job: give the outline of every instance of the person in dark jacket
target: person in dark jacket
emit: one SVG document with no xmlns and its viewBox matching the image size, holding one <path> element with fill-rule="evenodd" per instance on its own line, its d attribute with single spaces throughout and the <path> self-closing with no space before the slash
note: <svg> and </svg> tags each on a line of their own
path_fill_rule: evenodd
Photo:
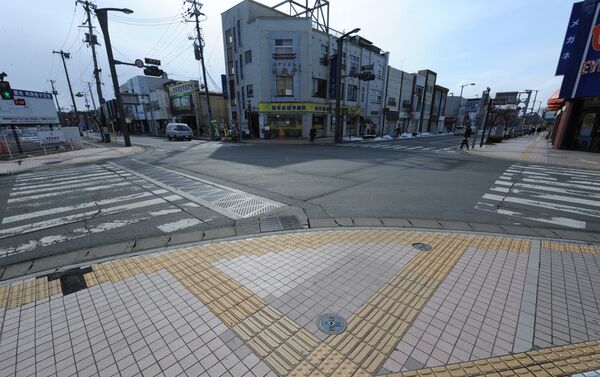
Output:
<svg viewBox="0 0 600 377">
<path fill-rule="evenodd" d="M 467 149 L 468 151 L 469 147 L 469 140 L 471 136 L 472 132 L 471 128 L 469 127 L 468 127 L 465 129 L 464 136 L 460 147 L 461 151 L 466 144 Z"/>
<path fill-rule="evenodd" d="M 313 126 L 312 126 L 309 132 L 309 139 L 311 143 L 313 143 L 316 136 L 316 128 Z"/>
</svg>

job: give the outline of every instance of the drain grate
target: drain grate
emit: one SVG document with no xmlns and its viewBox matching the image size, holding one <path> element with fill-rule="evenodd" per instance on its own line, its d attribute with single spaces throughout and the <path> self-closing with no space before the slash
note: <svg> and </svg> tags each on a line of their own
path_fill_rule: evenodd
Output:
<svg viewBox="0 0 600 377">
<path fill-rule="evenodd" d="M 317 325 L 319 329 L 323 332 L 327 334 L 333 335 L 342 333 L 346 328 L 346 320 L 338 314 L 334 313 L 324 313 L 318 318 Z"/>
<path fill-rule="evenodd" d="M 48 281 L 60 279 L 61 287 L 62 292 L 65 296 L 87 288 L 87 284 L 83 275 L 92 271 L 91 267 L 84 268 L 78 268 L 55 273 L 48 275 Z"/>
<path fill-rule="evenodd" d="M 263 218 L 259 219 L 260 227 L 260 232 L 269 232 L 285 230 L 301 229 L 302 228 L 297 217 L 293 216 L 283 216 L 279 217 L 271 217 Z"/>
<path fill-rule="evenodd" d="M 412 246 L 417 249 L 421 251 L 428 251 L 432 250 L 432 249 L 431 245 L 424 243 L 413 243 Z"/>
</svg>

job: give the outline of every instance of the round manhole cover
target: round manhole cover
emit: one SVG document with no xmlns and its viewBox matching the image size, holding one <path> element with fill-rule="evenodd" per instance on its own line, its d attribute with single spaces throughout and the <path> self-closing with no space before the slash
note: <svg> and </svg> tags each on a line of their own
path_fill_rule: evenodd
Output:
<svg viewBox="0 0 600 377">
<path fill-rule="evenodd" d="M 346 320 L 338 314 L 332 313 L 325 313 L 320 316 L 318 320 L 317 325 L 321 331 L 327 334 L 339 334 L 343 332 L 346 328 Z"/>
<path fill-rule="evenodd" d="M 433 248 L 428 244 L 424 243 L 413 243 L 412 246 L 417 249 L 421 251 L 429 251 Z"/>
</svg>

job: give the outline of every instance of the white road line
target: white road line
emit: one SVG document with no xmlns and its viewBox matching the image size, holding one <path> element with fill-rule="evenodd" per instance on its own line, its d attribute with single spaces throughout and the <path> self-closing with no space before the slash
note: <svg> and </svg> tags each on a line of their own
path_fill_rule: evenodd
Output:
<svg viewBox="0 0 600 377">
<path fill-rule="evenodd" d="M 165 200 L 170 201 L 175 201 L 179 200 L 184 199 L 182 196 L 176 195 L 172 195 L 164 197 Z"/>
<path fill-rule="evenodd" d="M 61 190 L 70 189 L 73 187 L 73 184 L 69 184 L 65 185 L 58 185 L 42 189 L 34 189 L 15 192 L 8 193 L 10 197 L 12 197 L 29 194 L 33 194 L 49 192 L 57 191 Z M 101 183 L 102 183 L 114 183 L 125 180 L 118 176 L 113 177 L 104 179 Z M 90 182 L 80 183 L 76 184 L 78 188 L 97 185 L 101 182 L 98 182 L 94 180 Z"/>
<path fill-rule="evenodd" d="M 197 225 L 201 223 L 201 221 L 195 218 L 185 219 L 169 223 L 163 224 L 156 227 L 165 233 L 171 233 L 175 231 L 191 227 Z"/>
<path fill-rule="evenodd" d="M 507 197 L 491 194 L 484 194 L 483 199 L 494 201 L 503 201 L 509 203 L 521 204 L 529 206 L 537 207 L 577 214 L 580 215 L 595 217 L 600 217 L 600 211 L 585 208 L 569 206 L 547 202 L 516 197 L 506 196 Z"/>
<path fill-rule="evenodd" d="M 421 146 L 417 146 L 413 147 L 405 148 L 408 150 L 413 150 L 420 149 L 423 147 Z"/>
<path fill-rule="evenodd" d="M 82 188 L 78 187 L 77 189 L 69 190 L 64 190 L 56 192 L 52 192 L 43 194 L 27 196 L 12 198 L 7 200 L 7 203 L 15 203 L 51 197 L 60 196 L 73 193 L 97 191 L 115 187 L 130 185 L 130 182 L 121 182 L 123 183 L 118 183 L 99 186 L 91 187 L 86 187 Z"/>
<path fill-rule="evenodd" d="M 13 187 L 13 191 L 16 192 L 20 191 L 25 190 L 37 189 L 50 187 L 60 185 L 65 185 L 69 184 L 69 185 L 81 182 L 96 180 L 101 180 L 105 179 L 110 176 L 115 176 L 116 174 L 111 172 L 107 172 L 96 176 L 90 177 L 83 177 L 71 180 L 65 180 L 57 182 L 46 183 L 42 184 L 32 185 L 17 186 Z"/>
<path fill-rule="evenodd" d="M 583 189 L 593 191 L 600 191 L 600 187 L 588 186 L 586 186 L 582 184 L 573 184 L 561 182 L 557 182 L 544 180 L 534 179 L 529 179 L 525 178 L 521 180 L 524 182 L 544 184 L 550 186 L 564 187 L 568 188 L 579 189 Z M 567 182 L 571 182 L 573 181 L 569 181 Z"/>
<path fill-rule="evenodd" d="M 510 188 L 498 187 L 491 187 L 490 190 L 493 191 L 505 193 L 509 193 L 511 189 Z"/>
<path fill-rule="evenodd" d="M 561 195 L 556 195 L 539 193 L 535 191 L 527 190 L 513 189 L 513 194 L 525 194 L 535 198 L 571 203 L 576 204 L 592 206 L 596 207 L 600 207 L 600 201 L 596 200 L 591 200 L 580 198 Z"/>
<path fill-rule="evenodd" d="M 44 179 L 42 183 L 32 184 L 31 182 L 19 183 L 14 185 L 14 187 L 43 187 L 43 185 L 59 184 L 63 181 L 70 181 L 82 179 L 86 179 L 94 177 L 98 177 L 114 174 L 113 172 L 107 170 L 103 170 L 105 171 L 92 174 L 75 175 L 67 178 L 60 176 L 49 178 Z"/>
<path fill-rule="evenodd" d="M 545 171 L 551 173 L 558 171 L 562 172 L 580 174 L 600 177 L 600 173 L 592 171 L 577 169 L 554 167 L 551 168 L 538 166 L 532 166 L 512 165 L 515 167 L 526 169 L 531 169 Z"/>
<path fill-rule="evenodd" d="M 163 189 L 159 189 L 151 192 L 153 192 L 153 193 L 157 195 L 162 194 L 169 192 L 168 190 Z"/>
<path fill-rule="evenodd" d="M 428 148 L 423 148 L 422 151 L 428 151 L 433 150 L 438 148 L 434 147 L 426 147 Z"/>
<path fill-rule="evenodd" d="M 503 175 L 497 178 L 500 179 L 512 181 L 512 177 L 508 176 L 505 176 Z"/>
<path fill-rule="evenodd" d="M 11 228 L 0 229 L 0 238 L 4 238 L 15 235 L 33 232 L 71 223 L 96 215 L 109 215 L 133 209 L 141 208 L 158 204 L 167 203 L 161 198 L 150 199 L 150 200 L 112 207 L 104 208 L 99 212 L 95 210 L 61 217 L 35 223 L 31 223 Z"/>
<path fill-rule="evenodd" d="M 518 187 L 543 191 L 547 191 L 555 193 L 559 193 L 566 194 L 584 196 L 590 198 L 595 198 L 600 199 L 600 194 L 579 190 L 573 189 L 569 189 L 554 187 L 543 186 L 524 183 L 517 183 L 513 186 Z"/>
<path fill-rule="evenodd" d="M 600 186 L 600 182 L 584 181 L 568 180 L 567 182 L 580 184 L 587 185 L 596 186 Z"/>
<path fill-rule="evenodd" d="M 586 229 L 586 222 L 570 218 L 562 217 L 551 217 L 547 218 L 526 216 L 520 212 L 503 209 L 500 209 L 495 206 L 488 204 L 489 203 L 478 202 L 475 208 L 486 211 L 493 212 L 504 215 L 521 218 L 533 221 L 563 226 L 572 228 L 581 229 Z"/>
<path fill-rule="evenodd" d="M 103 205 L 108 204 L 143 198 L 153 195 L 149 192 L 141 192 L 143 193 L 138 193 L 104 200 L 84 203 L 76 205 L 53 208 L 44 210 L 6 217 L 3 219 L 2 224 L 6 224 L 30 219 L 34 218 L 79 210 L 92 207 L 99 207 Z"/>
<path fill-rule="evenodd" d="M 513 182 L 507 182 L 498 180 L 493 183 L 499 185 L 512 186 L 513 184 Z"/>
<path fill-rule="evenodd" d="M 100 166 L 93 166 L 95 167 L 82 168 L 80 167 L 68 169 L 55 169 L 47 171 L 42 171 L 29 173 L 19 174 L 16 179 L 17 181 L 26 180 L 35 180 L 42 179 L 45 177 L 54 176 L 60 174 L 79 174 L 91 172 L 95 172 L 105 170 Z"/>
<path fill-rule="evenodd" d="M 98 169 L 82 171 L 64 172 L 62 171 L 49 174 L 22 179 L 17 177 L 16 182 L 18 184 L 26 184 L 30 183 L 34 184 L 35 182 L 58 178 L 58 177 L 67 178 L 75 177 L 84 174 L 92 174 L 104 172 L 107 170 L 102 168 L 96 168 Z"/>
</svg>

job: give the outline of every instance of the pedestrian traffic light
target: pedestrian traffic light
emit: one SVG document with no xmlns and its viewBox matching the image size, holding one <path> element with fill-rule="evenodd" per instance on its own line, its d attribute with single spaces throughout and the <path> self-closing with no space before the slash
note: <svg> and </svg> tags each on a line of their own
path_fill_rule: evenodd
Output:
<svg viewBox="0 0 600 377">
<path fill-rule="evenodd" d="M 2 98 L 2 100 L 14 100 L 13 93 L 11 88 L 9 82 L 5 81 L 0 81 L 0 95 Z"/>
</svg>

